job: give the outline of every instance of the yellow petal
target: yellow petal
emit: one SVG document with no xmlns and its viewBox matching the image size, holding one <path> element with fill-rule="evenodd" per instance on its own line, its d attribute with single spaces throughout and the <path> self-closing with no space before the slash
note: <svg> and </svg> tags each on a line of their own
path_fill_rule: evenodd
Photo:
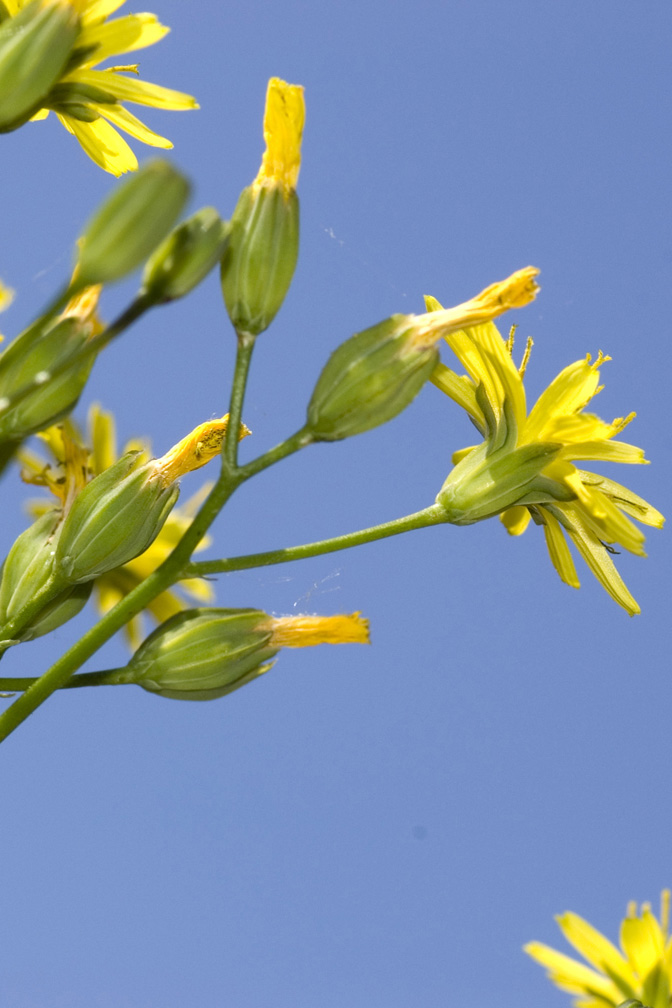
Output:
<svg viewBox="0 0 672 1008">
<path fill-rule="evenodd" d="M 76 71 L 64 78 L 64 82 L 72 81 L 87 84 L 108 91 L 119 101 L 127 101 L 148 106 L 170 110 L 182 110 L 198 108 L 198 104 L 193 96 L 129 77 L 125 77 L 110 71 L 81 69 Z"/>
<path fill-rule="evenodd" d="M 529 509 L 523 506 L 515 506 L 504 511 L 500 518 L 501 521 L 510 535 L 517 536 L 523 534 L 527 528 L 531 517 Z"/>
<path fill-rule="evenodd" d="M 569 365 L 556 377 L 538 399 L 528 416 L 523 435 L 526 441 L 543 440 L 553 440 L 545 434 L 550 427 L 551 431 L 558 418 L 581 411 L 597 392 L 599 381 L 599 370 L 588 360 L 582 360 Z"/>
<path fill-rule="evenodd" d="M 556 985 L 570 992 L 604 997 L 608 1004 L 615 1005 L 622 1000 L 619 990 L 611 980 L 568 956 L 558 952 L 543 943 L 531 942 L 524 946 L 524 951 L 548 969 L 550 978 Z"/>
<path fill-rule="evenodd" d="M 113 105 L 95 104 L 95 109 L 103 117 L 138 140 L 148 145 L 165 149 L 170 149 L 174 146 L 171 141 L 148 128 L 144 123 L 123 106 L 117 103 Z"/>
<path fill-rule="evenodd" d="M 547 509 L 539 508 L 545 519 L 544 532 L 547 548 L 553 565 L 563 582 L 574 588 L 580 588 L 580 583 L 572 557 L 561 527 L 559 523 Z"/>
<path fill-rule="evenodd" d="M 635 973 L 643 980 L 663 954 L 663 942 L 659 925 L 652 913 L 648 910 L 641 917 L 626 917 L 621 924 L 621 944 Z"/>
<path fill-rule="evenodd" d="M 171 30 L 160 23 L 154 14 L 143 13 L 127 15 L 112 21 L 84 26 L 80 32 L 77 41 L 78 47 L 84 48 L 95 47 L 94 51 L 83 65 L 88 66 L 98 63 L 113 56 L 132 51 L 152 45 L 159 41 Z"/>
<path fill-rule="evenodd" d="M 77 0 L 80 13 L 80 19 L 83 26 L 87 26 L 103 20 L 120 8 L 127 0 Z"/>
<path fill-rule="evenodd" d="M 430 377 L 431 382 L 465 410 L 472 419 L 481 433 L 485 435 L 485 422 L 482 411 L 476 400 L 474 385 L 466 376 L 460 376 L 442 363 L 438 363 Z"/>
<path fill-rule="evenodd" d="M 109 123 L 102 119 L 87 123 L 59 113 L 58 117 L 62 124 L 76 137 L 86 154 L 100 167 L 117 177 L 128 171 L 136 170 L 138 165 L 135 155 L 124 139 Z"/>
<path fill-rule="evenodd" d="M 333 644 L 350 643 L 369 643 L 368 622 L 357 613 L 348 615 L 324 616 L 303 616 L 270 618 L 272 633 L 269 644 L 275 647 L 296 647 L 313 646 L 325 643 Z"/>
<path fill-rule="evenodd" d="M 617 975 L 633 986 L 635 982 L 631 969 L 619 950 L 601 933 L 577 914 L 569 912 L 555 918 L 565 937 L 589 963 L 598 969 L 604 971 L 606 967 L 612 976 Z"/>
</svg>

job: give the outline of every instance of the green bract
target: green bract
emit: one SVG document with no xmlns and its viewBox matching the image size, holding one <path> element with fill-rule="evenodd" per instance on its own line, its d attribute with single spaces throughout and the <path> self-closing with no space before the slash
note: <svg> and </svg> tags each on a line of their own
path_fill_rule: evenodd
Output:
<svg viewBox="0 0 672 1008">
<path fill-rule="evenodd" d="M 142 295 L 146 293 L 156 302 L 170 301 L 186 295 L 204 279 L 221 258 L 227 243 L 229 232 L 229 224 L 223 222 L 214 208 L 205 207 L 181 224 L 165 239 L 148 260 L 143 273 Z"/>
</svg>

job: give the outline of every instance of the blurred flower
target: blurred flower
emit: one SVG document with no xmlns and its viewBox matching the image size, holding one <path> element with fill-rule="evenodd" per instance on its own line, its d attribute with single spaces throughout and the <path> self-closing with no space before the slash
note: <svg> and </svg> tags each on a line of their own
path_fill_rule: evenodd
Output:
<svg viewBox="0 0 672 1008">
<path fill-rule="evenodd" d="M 124 4 L 125 0 L 60 0 L 79 14 L 79 28 L 70 57 L 60 78 L 41 100 L 41 107 L 31 118 L 44 119 L 52 109 L 66 129 L 74 135 L 90 158 L 103 169 L 116 176 L 137 168 L 138 162 L 133 152 L 118 130 L 122 130 L 137 140 L 154 147 L 171 148 L 173 144 L 147 127 L 124 106 L 127 102 L 170 110 L 185 110 L 199 107 L 193 96 L 135 79 L 139 65 L 116 65 L 102 69 L 95 69 L 103 60 L 152 45 L 160 40 L 169 30 L 151 13 L 131 14 L 108 21 L 108 17 Z M 16 16 L 29 0 L 2 0 L 10 16 Z"/>
<path fill-rule="evenodd" d="M 670 890 L 664 890 L 661 895 L 661 911 L 659 921 L 652 912 L 649 904 L 644 902 L 638 915 L 636 902 L 630 903 L 620 929 L 620 950 L 587 922 L 574 913 L 568 912 L 556 918 L 564 936 L 590 965 L 586 965 L 539 942 L 532 942 L 523 947 L 525 951 L 548 970 L 548 978 L 559 987 L 575 995 L 574 1005 L 578 1008 L 612 1008 L 631 998 L 639 1000 L 649 1008 L 669 1008 L 672 977 L 672 940 L 669 936 Z"/>
<path fill-rule="evenodd" d="M 25 448 L 20 449 L 19 458 L 23 465 L 22 477 L 25 482 L 46 487 L 60 500 L 62 508 L 93 478 L 109 468 L 118 458 L 114 420 L 113 415 L 94 404 L 89 412 L 87 438 L 83 439 L 81 433 L 70 419 L 51 427 L 38 435 L 45 444 L 56 466 Z M 152 573 L 168 556 L 189 526 L 198 508 L 211 489 L 213 483 L 207 483 L 183 506 L 173 508 L 157 537 L 146 551 L 129 562 L 96 578 L 94 588 L 98 608 L 105 613 Z M 186 603 L 174 590 L 165 590 L 147 606 L 147 611 L 159 624 L 186 607 Z M 203 603 L 214 601 L 214 593 L 209 583 L 201 579 L 188 579 L 180 582 L 180 588 L 194 600 Z M 176 469 L 189 444 L 193 446 L 194 438 L 190 435 L 163 457 L 166 470 Z M 130 647 L 136 648 L 144 636 L 142 615 L 138 614 L 124 628 Z M 149 442 L 131 441 L 123 451 L 142 450 L 147 461 L 152 457 Z M 51 506 L 46 498 L 30 502 L 29 511 L 35 516 L 45 513 Z M 206 536 L 197 547 L 198 552 L 210 545 L 211 539 Z M 80 447 L 83 440 L 92 446 L 89 451 Z"/>
<path fill-rule="evenodd" d="M 599 367 L 609 359 L 600 353 L 593 363 L 589 355 L 562 370 L 527 414 L 523 377 L 531 346 L 530 340 L 519 370 L 512 364 L 513 335 L 505 342 L 492 321 L 445 335 L 447 342 L 470 375 L 461 376 L 439 363 L 431 381 L 464 409 L 485 439 L 481 445 L 465 448 L 453 455 L 454 467 L 437 498 L 454 524 L 468 524 L 499 514 L 510 535 L 521 535 L 531 519 L 543 527 L 551 560 L 563 582 L 578 588 L 580 583 L 564 535 L 568 536 L 606 591 L 632 616 L 641 610 L 625 586 L 611 560 L 612 542 L 642 557 L 644 535 L 628 516 L 650 526 L 661 527 L 665 519 L 651 505 L 618 483 L 576 467 L 572 462 L 585 459 L 632 464 L 646 462 L 642 449 L 614 439 L 636 415 L 632 413 L 609 424 L 582 410 L 599 391 Z M 427 299 L 428 309 L 441 309 L 434 299 Z"/>
</svg>

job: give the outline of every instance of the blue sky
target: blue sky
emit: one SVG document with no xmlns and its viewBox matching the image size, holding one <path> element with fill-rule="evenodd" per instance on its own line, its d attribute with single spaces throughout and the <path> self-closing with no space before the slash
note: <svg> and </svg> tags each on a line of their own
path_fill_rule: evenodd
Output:
<svg viewBox="0 0 672 1008">
<path fill-rule="evenodd" d="M 672 879 L 666 769 L 670 761 L 669 536 L 651 529 L 646 560 L 622 554 L 617 565 L 644 612 L 630 620 L 582 567 L 579 592 L 558 581 L 537 528 L 513 540 L 494 520 L 463 529 L 443 526 L 311 561 L 219 577 L 217 602 L 278 613 L 362 611 L 372 622 L 372 646 L 284 652 L 270 675 L 227 698 L 202 705 L 166 701 L 128 686 L 55 696 L 3 746 L 3 1008 L 297 1008 L 433 1008 L 462 1003 L 476 1006 L 569 1005 L 520 950 L 530 938 L 560 944 L 552 915 L 572 908 L 615 938 L 628 899 L 653 900 Z M 424 293 L 454 305 L 525 264 L 540 267 L 542 291 L 533 305 L 506 318 L 536 340 L 526 381 L 533 397 L 567 364 L 601 349 L 612 356 L 596 408 L 607 420 L 637 410 L 629 439 L 645 448 L 652 465 L 612 474 L 666 512 L 670 495 L 669 352 L 670 227 L 669 48 L 672 17 L 668 3 L 392 2 L 197 4 L 158 0 L 150 5 L 173 33 L 140 57 L 143 77 L 197 95 L 199 113 L 146 113 L 149 124 L 175 141 L 171 158 L 193 181 L 192 209 L 211 203 L 226 217 L 259 167 L 263 94 L 272 74 L 306 86 L 307 117 L 301 178 L 302 245 L 295 282 L 277 321 L 257 346 L 244 417 L 254 432 L 241 449 L 250 458 L 300 426 L 315 380 L 330 351 L 352 333 L 396 312 L 421 311 Z M 429 505 L 447 474 L 451 453 L 474 439 L 466 417 L 430 385 L 403 415 L 383 428 L 339 444 L 313 447 L 244 486 L 215 525 L 212 558 L 304 542 L 385 521 Z M 146 434 L 161 453 L 195 425 L 226 410 L 234 343 L 214 275 L 187 300 L 152 313 L 99 359 L 76 416 L 95 400 L 115 411 L 121 439 Z M 94 206 L 116 183 L 90 163 L 56 122 L 46 121 L 5 136 L 2 278 L 18 291 L 1 327 L 13 336 L 68 275 L 73 242 Z M 92 622 L 89 610 L 70 625 L 8 654 L 5 674 L 38 674 Z M 24 526 L 25 489 L 12 471 L 3 482 L 5 551 Z M 103 311 L 111 318 L 136 290 L 134 279 L 105 292 Z M 90 669 L 124 663 L 124 644 L 114 640 Z M 184 480 L 186 496 L 203 478 Z"/>
</svg>

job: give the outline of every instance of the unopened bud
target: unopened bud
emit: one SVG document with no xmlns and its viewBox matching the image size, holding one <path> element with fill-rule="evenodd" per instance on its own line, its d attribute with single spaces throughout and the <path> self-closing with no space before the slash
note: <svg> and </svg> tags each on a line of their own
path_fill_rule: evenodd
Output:
<svg viewBox="0 0 672 1008">
<path fill-rule="evenodd" d="M 189 182 L 166 161 L 155 160 L 146 164 L 131 176 L 117 185 L 86 226 L 80 246 L 79 259 L 79 281 L 84 284 L 103 283 L 118 280 L 141 264 L 165 237 L 181 212 L 189 193 Z"/>
<path fill-rule="evenodd" d="M 0 357 L 0 440 L 19 440 L 54 423 L 73 409 L 84 387 L 94 361 L 93 355 L 82 359 L 80 352 L 87 342 L 101 327 L 96 315 L 99 287 L 86 288 L 72 300 L 58 319 L 52 320 L 43 328 L 31 327 L 13 341 Z M 35 387 L 12 408 L 7 408 L 15 394 L 31 384 Z M 72 365 L 64 367 L 72 357 Z"/>
<path fill-rule="evenodd" d="M 308 428 L 317 440 L 333 441 L 364 432 L 391 420 L 410 404 L 430 376 L 438 360 L 438 352 L 432 340 L 428 344 L 417 341 L 414 325 L 414 316 L 394 315 L 382 322 L 350 338 L 331 355 L 319 378 L 308 407 Z"/>
<path fill-rule="evenodd" d="M 357 614 L 322 617 L 314 616 L 274 617 L 255 609 L 202 609 L 186 610 L 170 618 L 146 639 L 132 658 L 127 668 L 114 676 L 115 683 L 134 683 L 151 692 L 173 699 L 208 700 L 223 696 L 253 680 L 270 668 L 279 648 L 312 646 L 324 643 L 368 643 L 368 623 Z"/>
<path fill-rule="evenodd" d="M 4 563 L 0 583 L 0 626 L 12 620 L 45 589 L 57 583 L 54 573 L 54 560 L 56 545 L 61 528 L 61 511 L 50 511 L 42 516 L 19 536 L 13 545 Z M 40 613 L 23 626 L 17 634 L 14 642 L 30 640 L 47 633 L 68 621 L 80 612 L 89 597 L 92 585 L 67 585 L 46 604 Z"/>
<path fill-rule="evenodd" d="M 230 225 L 222 221 L 214 207 L 205 207 L 181 224 L 165 239 L 148 260 L 143 273 L 143 284 L 142 293 L 148 293 L 155 302 L 167 302 L 184 296 L 197 286 L 210 272 L 220 260 L 227 244 Z"/>
<path fill-rule="evenodd" d="M 74 5 L 57 0 L 33 0 L 24 6 L 13 16 L 7 17 L 0 25 L 0 132 L 12 131 L 22 125 L 39 109 L 41 101 L 59 78 L 67 63 L 77 36 L 78 24 Z"/>
<path fill-rule="evenodd" d="M 157 536 L 179 495 L 179 489 L 175 482 L 179 477 L 204 465 L 219 454 L 228 424 L 228 416 L 220 420 L 203 423 L 158 460 L 143 461 L 143 453 L 138 451 L 129 452 L 91 481 L 77 495 L 64 521 L 56 552 L 55 569 L 71 583 L 87 581 L 128 562 L 146 550 Z M 249 431 L 242 425 L 239 436 L 244 437 Z"/>
<path fill-rule="evenodd" d="M 223 258 L 221 276 L 223 296 L 230 319 L 237 331 L 258 335 L 270 325 L 286 297 L 296 266 L 299 244 L 299 206 L 296 189 L 300 165 L 300 151 L 305 112 L 302 88 L 272 77 L 268 85 L 264 123 L 266 147 L 260 170 L 254 182 L 242 192 L 232 217 L 230 242 Z"/>
</svg>

